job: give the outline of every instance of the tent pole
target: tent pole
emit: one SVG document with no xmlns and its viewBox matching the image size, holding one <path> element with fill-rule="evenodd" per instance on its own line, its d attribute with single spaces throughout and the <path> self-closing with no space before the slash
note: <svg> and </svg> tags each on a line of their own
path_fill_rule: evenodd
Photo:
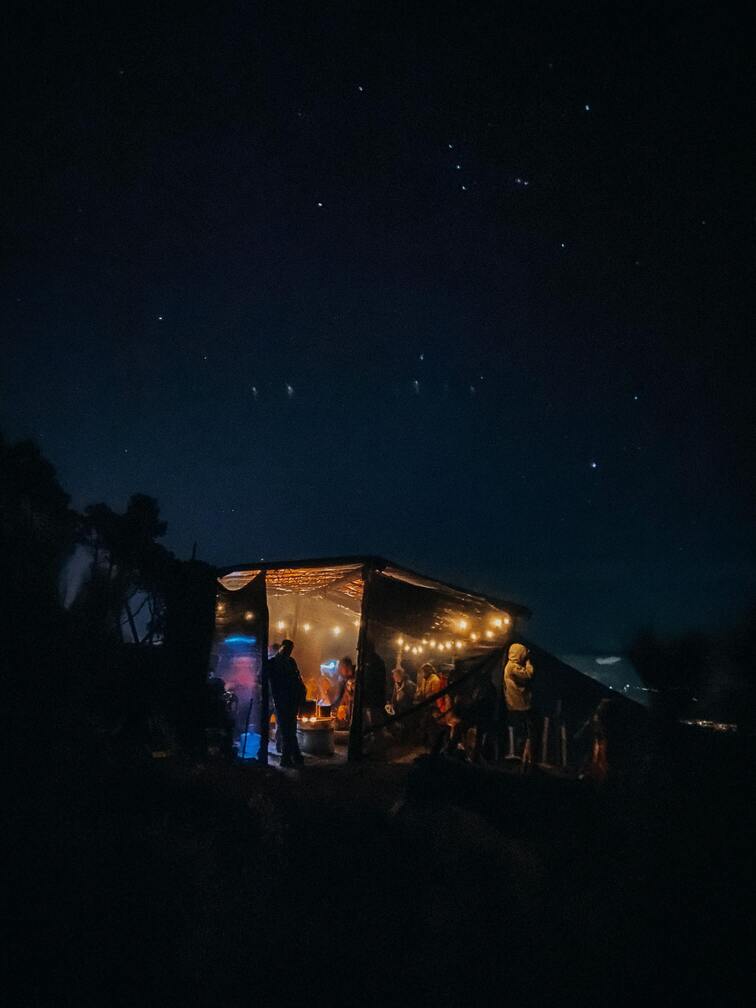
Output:
<svg viewBox="0 0 756 1008">
<path fill-rule="evenodd" d="M 357 666 L 355 676 L 355 688 L 351 722 L 349 732 L 347 756 L 350 762 L 360 761 L 363 754 L 363 739 L 362 734 L 363 720 L 362 711 L 365 655 L 365 645 L 367 638 L 368 615 L 370 610 L 370 589 L 373 571 L 372 564 L 365 564 L 363 568 L 363 593 L 358 643 Z"/>
<path fill-rule="evenodd" d="M 263 581 L 263 593 L 265 600 L 264 616 L 260 634 L 261 674 L 260 744 L 257 759 L 260 764 L 268 766 L 269 725 L 270 717 L 268 660 L 268 632 L 269 614 L 267 602 L 267 590 L 266 573 L 263 569 L 262 575 Z"/>
</svg>

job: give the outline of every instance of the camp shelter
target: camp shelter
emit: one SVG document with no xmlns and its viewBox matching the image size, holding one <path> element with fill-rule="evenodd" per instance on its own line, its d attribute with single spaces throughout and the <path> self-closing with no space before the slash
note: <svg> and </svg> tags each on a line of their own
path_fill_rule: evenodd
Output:
<svg viewBox="0 0 756 1008">
<path fill-rule="evenodd" d="M 245 754 L 267 761 L 271 706 L 264 660 L 273 646 L 288 638 L 294 642 L 294 655 L 307 688 L 309 718 L 317 727 L 323 714 L 336 724 L 335 735 L 355 760 L 368 751 L 385 755 L 427 745 L 434 715 L 487 682 L 493 689 L 497 711 L 501 712 L 501 673 L 507 647 L 514 640 L 522 640 L 523 626 L 531 612 L 521 604 L 475 592 L 424 576 L 379 557 L 345 557 L 307 560 L 238 564 L 219 570 L 211 673 L 222 679 L 235 697 L 236 733 Z M 608 690 L 531 645 L 536 656 L 539 707 L 557 716 L 568 709 L 574 721 L 585 715 Z M 399 711 L 391 707 L 393 669 L 403 669 L 417 697 L 424 695 L 426 700 Z M 354 662 L 355 674 L 345 683 L 344 658 Z"/>
</svg>

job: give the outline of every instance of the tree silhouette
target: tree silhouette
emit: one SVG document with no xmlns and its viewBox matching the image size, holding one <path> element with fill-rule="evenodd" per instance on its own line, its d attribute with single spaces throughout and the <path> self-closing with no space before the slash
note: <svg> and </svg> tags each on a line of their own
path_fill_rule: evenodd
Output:
<svg viewBox="0 0 756 1008">
<path fill-rule="evenodd" d="M 103 503 L 87 506 L 83 517 L 81 541 L 88 546 L 92 553 L 90 591 L 99 602 L 95 601 L 94 608 L 100 610 L 107 635 L 120 638 L 123 622 L 128 626 L 133 643 L 152 643 L 158 630 L 162 616 L 160 609 L 160 587 L 172 555 L 156 540 L 165 534 L 168 524 L 160 518 L 159 505 L 155 498 L 142 494 L 135 494 L 130 498 L 125 513 L 119 514 Z M 135 603 L 141 608 L 148 607 L 150 614 L 146 634 L 142 636 L 137 629 Z"/>
</svg>

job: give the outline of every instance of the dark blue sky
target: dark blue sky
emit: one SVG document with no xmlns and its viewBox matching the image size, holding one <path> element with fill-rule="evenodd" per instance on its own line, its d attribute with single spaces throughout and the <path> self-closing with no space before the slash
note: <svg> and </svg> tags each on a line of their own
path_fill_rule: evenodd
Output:
<svg viewBox="0 0 756 1008">
<path fill-rule="evenodd" d="M 617 648 L 643 624 L 665 629 L 718 624 L 753 600 L 750 332 L 754 224 L 750 53 L 733 5 L 634 5 L 439 4 L 425 15 L 401 6 L 352 3 L 290 9 L 280 4 L 229 4 L 199 13 L 134 7 L 119 14 L 73 4 L 50 18 L 25 9 L 9 39 L 2 326 L 6 344 L 0 422 L 8 435 L 37 437 L 78 507 L 102 498 L 117 507 L 134 491 L 157 495 L 169 525 L 168 546 L 224 564 L 243 559 L 376 552 L 439 576 L 515 598 L 534 609 L 533 636 L 561 650 Z"/>
</svg>

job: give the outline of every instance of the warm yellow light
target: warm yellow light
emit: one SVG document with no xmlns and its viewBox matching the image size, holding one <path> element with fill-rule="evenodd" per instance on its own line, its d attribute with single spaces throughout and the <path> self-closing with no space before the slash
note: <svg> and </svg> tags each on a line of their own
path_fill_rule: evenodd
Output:
<svg viewBox="0 0 756 1008">
<path fill-rule="evenodd" d="M 501 618 L 495 618 L 493 621 L 493 626 L 497 628 L 501 628 L 502 624 L 502 622 Z"/>
<path fill-rule="evenodd" d="M 510 616 L 509 618 L 508 616 L 504 618 L 504 623 L 507 625 L 509 625 L 511 621 Z"/>
<path fill-rule="evenodd" d="M 405 652 L 409 652 L 410 650 L 410 644 L 409 646 L 408 644 L 404 646 L 404 650 Z"/>
<path fill-rule="evenodd" d="M 225 606 L 223 602 L 218 602 L 216 608 L 217 612 L 219 613 L 223 613 L 225 609 Z"/>
<path fill-rule="evenodd" d="M 433 641 L 431 641 L 430 646 L 431 648 L 435 649 L 436 647 L 436 643 Z"/>
<path fill-rule="evenodd" d="M 305 623 L 304 622 L 303 627 L 304 632 L 309 632 L 311 628 L 311 624 L 309 623 Z"/>
<path fill-rule="evenodd" d="M 277 622 L 276 626 L 278 630 L 282 630 L 285 629 L 285 621 L 281 620 Z"/>
<path fill-rule="evenodd" d="M 418 652 L 418 648 L 413 646 L 411 650 L 411 651 L 413 654 L 417 654 Z"/>
<path fill-rule="evenodd" d="M 398 637 L 396 642 L 399 647 L 400 645 L 400 647 L 404 645 L 404 640 L 402 636 Z"/>
<path fill-rule="evenodd" d="M 457 624 L 459 630 L 464 631 L 468 628 L 468 621 L 463 619 L 460 619 Z"/>
<path fill-rule="evenodd" d="M 339 626 L 334 626 L 332 630 L 333 634 L 336 636 L 340 635 L 343 629 Z"/>
<path fill-rule="evenodd" d="M 244 619 L 247 621 L 252 621 L 254 618 L 254 613 L 251 611 L 246 611 L 244 615 Z"/>
<path fill-rule="evenodd" d="M 457 649 L 461 649 L 462 647 L 462 642 L 458 640 L 455 643 L 455 645 Z"/>
<path fill-rule="evenodd" d="M 423 639 L 422 642 L 423 645 L 427 646 L 429 642 L 427 639 Z"/>
<path fill-rule="evenodd" d="M 493 638 L 494 635 L 492 630 L 487 630 L 485 633 L 486 637 L 489 639 Z"/>
<path fill-rule="evenodd" d="M 478 634 L 474 632 L 470 634 L 472 640 L 475 641 L 478 639 Z"/>
<path fill-rule="evenodd" d="M 353 625 L 355 628 L 359 628 L 360 623 L 361 622 L 357 619 L 353 621 Z"/>
<path fill-rule="evenodd" d="M 450 650 L 452 648 L 452 644 L 451 642 L 447 642 L 445 646 L 447 650 Z"/>
</svg>

